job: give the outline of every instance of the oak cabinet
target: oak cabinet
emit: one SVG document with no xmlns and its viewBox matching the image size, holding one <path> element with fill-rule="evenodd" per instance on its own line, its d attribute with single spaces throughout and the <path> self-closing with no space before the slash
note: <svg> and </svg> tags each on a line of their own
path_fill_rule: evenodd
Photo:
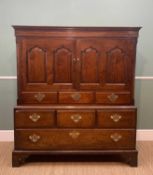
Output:
<svg viewBox="0 0 153 175">
<path fill-rule="evenodd" d="M 136 47 L 139 27 L 62 27 L 14 26 L 17 46 L 17 61 L 18 83 L 18 96 L 17 105 L 14 110 L 15 132 L 15 147 L 13 153 L 13 166 L 19 166 L 24 158 L 32 154 L 39 154 L 40 152 L 44 154 L 52 154 L 64 152 L 65 156 L 70 153 L 75 154 L 80 154 L 80 157 L 85 154 L 92 155 L 93 153 L 100 156 L 106 154 L 117 155 L 133 166 L 137 166 L 137 153 L 135 145 L 136 125 L 136 108 L 134 105 L 134 83 L 135 67 Z"/>
</svg>

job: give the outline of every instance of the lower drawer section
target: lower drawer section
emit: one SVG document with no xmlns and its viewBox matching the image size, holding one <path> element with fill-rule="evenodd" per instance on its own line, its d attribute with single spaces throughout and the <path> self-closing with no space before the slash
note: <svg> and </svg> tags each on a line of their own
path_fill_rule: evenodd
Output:
<svg viewBox="0 0 153 175">
<path fill-rule="evenodd" d="M 95 150 L 126 149 L 134 149 L 135 147 L 135 130 L 115 130 L 107 129 L 109 130 L 95 129 L 42 129 L 29 129 L 27 130 L 19 129 L 15 131 L 15 149 L 28 150 Z"/>
</svg>

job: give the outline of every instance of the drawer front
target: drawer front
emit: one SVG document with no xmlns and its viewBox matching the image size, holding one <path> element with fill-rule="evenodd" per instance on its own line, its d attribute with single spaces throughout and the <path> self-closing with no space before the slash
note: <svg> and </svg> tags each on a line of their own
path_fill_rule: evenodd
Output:
<svg viewBox="0 0 153 175">
<path fill-rule="evenodd" d="M 35 111 L 31 110 L 27 111 L 29 110 L 23 111 L 25 110 L 16 110 L 15 113 L 15 124 L 16 128 L 40 128 L 49 127 L 49 128 L 54 126 L 55 122 L 55 120 L 54 111 L 50 110 L 46 111 L 40 110 Z"/>
<path fill-rule="evenodd" d="M 94 127 L 95 125 L 95 111 L 93 110 L 66 110 L 68 111 L 62 110 L 58 110 L 57 113 L 57 126 L 60 127 L 65 127 L 69 128 L 73 127 L 74 129 L 74 127 L 79 128 L 79 127 L 81 128 Z"/>
<path fill-rule="evenodd" d="M 18 100 L 18 104 L 50 104 L 57 103 L 57 94 L 56 92 L 48 93 L 42 93 L 44 92 L 39 93 L 35 92 L 37 93 L 32 93 L 28 92 L 30 93 L 23 93 L 20 95 L 20 99 Z"/>
<path fill-rule="evenodd" d="M 32 130 L 16 130 L 15 137 L 16 142 L 15 143 L 15 149 L 30 150 L 98 150 L 129 149 L 134 149 L 135 147 L 135 130 L 101 130 L 96 129 L 92 130 L 88 129 L 78 129 L 74 130 L 68 129 L 54 129 L 38 130 L 34 129 Z"/>
<path fill-rule="evenodd" d="M 133 103 L 131 99 L 131 94 L 127 92 L 119 93 L 118 92 L 114 93 L 109 92 L 105 93 L 101 92 L 96 92 L 96 103 L 105 104 L 114 104 L 112 105 L 117 104 L 117 105 L 120 104 L 122 105 L 127 104 L 131 104 Z"/>
<path fill-rule="evenodd" d="M 104 128 L 135 128 L 136 126 L 136 110 L 98 110 L 97 113 L 97 123 L 99 127 Z"/>
<path fill-rule="evenodd" d="M 59 103 L 63 103 L 65 104 L 69 103 L 76 104 L 93 103 L 94 101 L 94 94 L 91 92 L 59 92 Z"/>
</svg>

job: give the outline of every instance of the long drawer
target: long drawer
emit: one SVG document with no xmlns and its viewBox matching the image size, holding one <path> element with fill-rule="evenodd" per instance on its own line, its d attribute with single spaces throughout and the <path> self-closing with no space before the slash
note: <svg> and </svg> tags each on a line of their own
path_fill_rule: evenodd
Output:
<svg viewBox="0 0 153 175">
<path fill-rule="evenodd" d="M 16 110 L 15 113 L 14 119 L 15 123 L 15 127 L 18 128 L 37 128 L 54 127 L 55 123 L 55 111 L 53 110 L 42 110 L 36 109 L 38 110 Z"/>
<path fill-rule="evenodd" d="M 15 133 L 15 149 L 22 150 L 100 150 L 127 149 L 134 149 L 135 147 L 135 130 L 116 130 L 88 129 L 45 129 L 47 130 L 39 129 L 30 129 L 26 130 L 22 129 L 20 130 L 16 130 Z"/>
</svg>

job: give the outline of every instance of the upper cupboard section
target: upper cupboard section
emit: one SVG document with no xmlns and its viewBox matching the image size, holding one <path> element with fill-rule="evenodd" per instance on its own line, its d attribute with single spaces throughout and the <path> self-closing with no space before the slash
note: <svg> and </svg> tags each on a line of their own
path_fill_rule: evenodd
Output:
<svg viewBox="0 0 153 175">
<path fill-rule="evenodd" d="M 42 27 L 14 26 L 17 41 L 18 63 L 18 76 L 19 92 L 34 91 L 45 91 L 78 90 L 114 90 L 133 91 L 133 82 L 135 62 L 136 45 L 139 28 L 137 27 Z"/>
<path fill-rule="evenodd" d="M 135 45 L 135 40 L 115 39 L 108 39 L 104 38 L 98 39 L 94 38 L 90 39 L 65 39 L 67 38 L 59 39 L 29 39 L 24 39 L 22 42 L 22 47 L 21 58 L 23 58 L 19 60 L 21 67 L 19 67 L 20 74 L 22 75 L 21 84 L 25 91 L 33 89 L 34 91 L 39 86 L 42 90 L 46 90 L 50 89 L 54 90 L 58 90 L 66 88 L 75 89 L 85 89 L 89 90 L 94 89 L 120 89 L 127 90 L 131 81 L 133 76 L 135 52 L 134 53 Z"/>
</svg>

